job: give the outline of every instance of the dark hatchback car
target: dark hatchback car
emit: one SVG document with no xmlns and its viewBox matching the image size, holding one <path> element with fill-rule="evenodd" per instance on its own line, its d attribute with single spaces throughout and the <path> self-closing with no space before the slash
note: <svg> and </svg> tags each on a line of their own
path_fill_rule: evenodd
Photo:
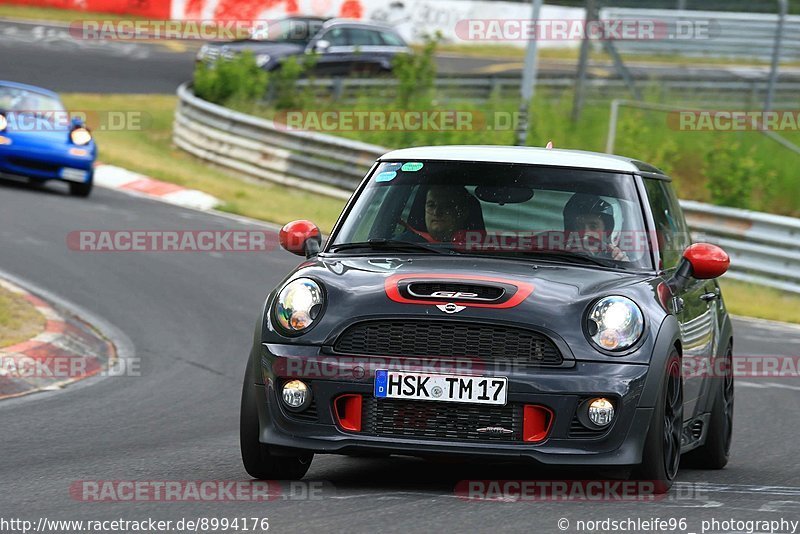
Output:
<svg viewBox="0 0 800 534">
<path fill-rule="evenodd" d="M 636 480 L 653 482 L 658 492 L 668 490 L 677 474 L 682 454 L 707 468 L 724 468 L 730 451 L 733 418 L 732 327 L 716 279 L 728 269 L 729 257 L 713 244 L 693 243 L 669 178 L 656 168 L 636 160 L 578 151 L 498 147 L 424 147 L 389 152 L 376 163 L 347 205 L 323 248 L 318 228 L 306 220 L 285 225 L 279 237 L 285 249 L 307 257 L 267 298 L 256 330 L 244 383 L 241 413 L 241 450 L 246 471 L 255 478 L 296 478 L 305 475 L 314 454 L 393 454 L 531 460 L 542 464 L 612 466 Z"/>
<path fill-rule="evenodd" d="M 197 55 L 197 60 L 211 64 L 221 57 L 229 59 L 250 50 L 254 55 L 258 66 L 267 71 L 277 70 L 288 57 L 300 58 L 315 53 L 314 74 L 324 76 L 340 76 L 354 73 L 373 74 L 390 73 L 395 55 L 410 53 L 410 49 L 399 34 L 389 27 L 342 19 L 325 19 L 309 17 L 290 17 L 268 25 L 259 31 L 254 32 L 249 39 L 222 43 L 209 43 L 202 46 Z"/>
</svg>

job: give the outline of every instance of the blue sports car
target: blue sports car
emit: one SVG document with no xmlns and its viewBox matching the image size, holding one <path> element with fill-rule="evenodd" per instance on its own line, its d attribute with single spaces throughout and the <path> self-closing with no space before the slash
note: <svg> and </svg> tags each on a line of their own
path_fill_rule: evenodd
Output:
<svg viewBox="0 0 800 534">
<path fill-rule="evenodd" d="M 70 116 L 56 93 L 41 88 L 15 83 L 0 81 L 0 176 L 10 178 L 25 178 L 32 182 L 43 182 L 49 180 L 56 180 L 68 182 L 71 195 L 86 197 L 91 193 L 93 182 L 93 167 L 97 151 L 92 135 L 81 118 Z"/>
</svg>

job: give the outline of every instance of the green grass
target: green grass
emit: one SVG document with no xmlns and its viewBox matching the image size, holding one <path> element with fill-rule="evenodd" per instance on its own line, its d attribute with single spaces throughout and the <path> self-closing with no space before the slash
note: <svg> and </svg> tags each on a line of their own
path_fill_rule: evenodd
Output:
<svg viewBox="0 0 800 534">
<path fill-rule="evenodd" d="M 724 300 L 728 311 L 732 314 L 785 322 L 800 323 L 800 295 L 795 295 L 775 289 L 763 287 L 723 278 L 719 281 L 723 291 Z"/>
<path fill-rule="evenodd" d="M 713 57 L 690 57 L 672 54 L 644 54 L 640 55 L 625 55 L 623 58 L 626 63 L 645 63 L 666 64 L 678 66 L 696 67 L 701 64 L 706 65 L 769 65 L 770 61 L 757 58 Z M 526 52 L 526 48 L 504 44 L 477 44 L 443 43 L 437 47 L 438 52 L 466 57 L 501 59 L 523 62 Z M 539 58 L 543 60 L 555 60 L 577 62 L 579 57 L 579 48 L 539 48 Z M 590 61 L 612 65 L 611 58 L 605 53 L 593 51 L 590 55 Z M 799 62 L 784 62 L 784 66 L 795 65 Z M 411 48 L 421 49 L 417 44 Z"/>
<path fill-rule="evenodd" d="M 748 157 L 755 161 L 758 175 L 748 203 L 751 209 L 800 217 L 800 180 L 796 179 L 800 156 L 758 132 L 732 132 L 682 131 L 677 128 L 677 122 L 663 113 L 623 108 L 621 112 L 615 152 L 654 164 L 672 176 L 679 194 L 683 198 L 707 202 L 712 200 L 704 167 L 707 156 L 724 145 L 732 152 L 733 166 Z M 391 148 L 427 145 L 454 144 L 515 144 L 514 128 L 493 128 L 495 117 L 508 117 L 517 111 L 518 101 L 511 99 L 495 100 L 482 104 L 445 100 L 418 109 L 473 112 L 472 127 L 461 131 L 427 131 L 355 130 L 326 132 L 336 135 Z M 574 124 L 569 119 L 572 106 L 572 94 L 566 91 L 559 96 L 540 90 L 534 102 L 528 144 L 541 147 L 552 139 L 556 148 L 569 148 L 603 152 L 605 148 L 608 126 L 610 101 L 588 102 L 580 120 Z M 337 110 L 399 110 L 399 106 L 369 98 L 348 104 L 308 98 L 298 104 L 297 109 L 326 111 Z M 269 118 L 280 117 L 274 108 L 234 105 L 239 110 Z M 785 132 L 783 137 L 800 144 L 800 132 Z M 648 100 L 659 101 L 658 87 L 649 87 Z"/>
<path fill-rule="evenodd" d="M 19 295 L 0 286 L 0 348 L 10 346 L 27 340 L 37 335 L 44 329 L 45 319 L 30 303 Z"/>
<path fill-rule="evenodd" d="M 172 125 L 177 97 L 166 95 L 113 95 L 67 94 L 62 96 L 68 109 L 87 111 L 90 118 L 94 115 L 90 111 L 143 112 L 142 128 L 122 131 L 108 131 L 95 127 L 94 131 L 99 149 L 99 160 L 104 163 L 123 167 L 158 179 L 207 192 L 223 201 L 223 211 L 281 224 L 301 217 L 312 220 L 325 232 L 331 229 L 343 206 L 344 201 L 263 182 L 245 180 L 208 165 L 172 145 Z"/>
</svg>

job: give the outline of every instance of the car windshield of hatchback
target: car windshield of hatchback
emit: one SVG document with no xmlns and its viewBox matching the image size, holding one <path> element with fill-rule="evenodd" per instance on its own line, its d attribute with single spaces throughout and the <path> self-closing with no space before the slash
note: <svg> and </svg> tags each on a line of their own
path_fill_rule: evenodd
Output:
<svg viewBox="0 0 800 534">
<path fill-rule="evenodd" d="M 47 95 L 25 89 L 5 86 L 0 86 L 0 110 L 5 112 L 28 113 L 35 113 L 60 112 L 64 111 L 63 106 L 59 100 Z"/>
<path fill-rule="evenodd" d="M 255 29 L 250 36 L 250 40 L 291 43 L 307 45 L 323 26 L 325 20 L 317 19 L 311 19 L 289 18 L 274 21 L 263 27 Z"/>
<path fill-rule="evenodd" d="M 650 245 L 633 176 L 619 173 L 544 167 L 506 163 L 412 161 L 408 162 L 383 162 L 374 171 L 327 247 L 325 252 L 342 253 L 397 249 L 406 252 L 456 254 L 478 254 L 487 256 L 525 258 L 638 270 L 652 268 Z"/>
</svg>

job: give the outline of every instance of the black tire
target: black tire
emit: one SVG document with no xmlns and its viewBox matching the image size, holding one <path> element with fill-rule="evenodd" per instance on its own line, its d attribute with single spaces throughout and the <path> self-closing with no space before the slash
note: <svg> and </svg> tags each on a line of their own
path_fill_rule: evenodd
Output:
<svg viewBox="0 0 800 534">
<path fill-rule="evenodd" d="M 683 419 L 683 388 L 680 357 L 674 349 L 668 359 L 661 389 L 644 445 L 642 463 L 633 470 L 634 476 L 638 481 L 654 483 L 654 493 L 660 494 L 668 492 L 677 476 L 680 463 L 680 453 Z"/>
<path fill-rule="evenodd" d="M 704 445 L 688 453 L 684 458 L 693 468 L 710 469 L 723 469 L 729 461 L 732 440 L 734 405 L 734 382 L 732 358 L 732 350 L 729 349 L 726 358 L 723 377 L 719 381 L 709 423 L 706 440 Z"/>
<path fill-rule="evenodd" d="M 90 178 L 90 180 L 84 183 L 75 183 L 73 182 L 69 183 L 69 187 L 70 195 L 80 197 L 87 197 L 90 195 L 93 188 L 93 179 Z"/>
<path fill-rule="evenodd" d="M 246 471 L 253 478 L 263 480 L 299 480 L 308 472 L 314 454 L 298 451 L 297 456 L 276 456 L 270 453 L 269 448 L 259 441 L 259 422 L 257 408 L 257 402 L 252 370 L 252 365 L 249 361 L 243 386 L 240 418 L 240 445 L 242 460 Z"/>
</svg>

